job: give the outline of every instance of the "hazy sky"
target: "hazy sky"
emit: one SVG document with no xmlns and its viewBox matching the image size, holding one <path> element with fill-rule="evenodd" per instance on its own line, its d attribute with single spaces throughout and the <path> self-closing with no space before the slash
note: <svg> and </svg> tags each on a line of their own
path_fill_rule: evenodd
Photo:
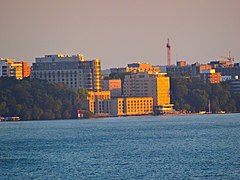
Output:
<svg viewBox="0 0 240 180">
<path fill-rule="evenodd" d="M 172 47 L 172 63 L 176 63 L 176 59 L 184 59 L 189 63 L 198 62 L 205 63 L 210 60 L 217 59 L 223 55 L 227 56 L 230 49 L 237 62 L 240 62 L 240 0 L 0 0 L 0 57 L 13 58 L 30 62 L 34 62 L 36 57 L 40 57 L 49 54 L 69 54 L 71 55 L 81 53 L 88 59 L 98 58 L 102 60 L 102 69 L 116 66 L 120 67 L 132 62 L 147 62 L 156 65 L 158 64 L 165 65 L 167 60 L 166 43 L 169 37 Z"/>
</svg>

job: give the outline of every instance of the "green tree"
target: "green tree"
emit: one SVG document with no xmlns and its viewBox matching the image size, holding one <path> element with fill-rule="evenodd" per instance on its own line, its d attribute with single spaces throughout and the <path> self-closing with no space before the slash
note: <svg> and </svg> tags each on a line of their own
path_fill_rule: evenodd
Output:
<svg viewBox="0 0 240 180">
<path fill-rule="evenodd" d="M 0 116 L 7 114 L 9 111 L 7 107 L 7 103 L 4 101 L 0 103 Z"/>
<path fill-rule="evenodd" d="M 175 106 L 175 110 L 189 110 L 189 106 L 191 111 L 196 112 L 204 110 L 208 110 L 208 101 L 210 100 L 211 104 L 211 108 L 212 112 L 218 112 L 222 110 L 229 112 L 233 112 L 240 111 L 240 95 L 233 94 L 230 86 L 228 82 L 226 82 L 219 84 L 212 84 L 203 81 L 199 78 L 195 77 L 175 77 L 171 79 L 171 99 Z"/>
<path fill-rule="evenodd" d="M 78 90 L 74 92 L 75 101 L 76 109 L 82 109 L 84 104 L 84 100 L 86 100 L 88 95 L 88 91 L 82 88 L 79 88 Z"/>
<path fill-rule="evenodd" d="M 36 119 L 54 119 L 73 118 L 72 114 L 74 105 L 71 100 L 77 98 L 73 91 L 63 85 L 53 84 L 43 80 L 33 79 L 26 78 L 22 80 L 17 80 L 13 78 L 6 78 L 0 77 L 0 110 L 1 116 L 20 116 L 20 118 L 25 120 Z"/>
</svg>

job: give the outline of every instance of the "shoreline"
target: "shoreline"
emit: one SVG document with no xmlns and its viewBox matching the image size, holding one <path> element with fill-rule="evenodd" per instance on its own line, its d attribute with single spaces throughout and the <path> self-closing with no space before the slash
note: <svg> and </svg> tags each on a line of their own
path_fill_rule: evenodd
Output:
<svg viewBox="0 0 240 180">
<path fill-rule="evenodd" d="M 152 114 L 138 115 L 129 115 L 121 116 L 103 115 L 96 115 L 92 117 L 86 118 L 81 118 L 63 119 L 36 119 L 28 120 L 20 119 L 20 118 L 17 120 L 3 120 L 4 117 L 1 117 L 1 121 L 0 122 L 11 122 L 28 121 L 53 121 L 70 120 L 96 120 L 106 118 L 126 118 L 137 117 L 160 116 L 179 116 L 200 115 L 217 115 L 232 114 L 236 114 L 234 113 L 201 113 L 167 113 L 163 114 L 157 115 Z M 236 112 L 239 113 L 240 113 L 240 112 Z"/>
</svg>

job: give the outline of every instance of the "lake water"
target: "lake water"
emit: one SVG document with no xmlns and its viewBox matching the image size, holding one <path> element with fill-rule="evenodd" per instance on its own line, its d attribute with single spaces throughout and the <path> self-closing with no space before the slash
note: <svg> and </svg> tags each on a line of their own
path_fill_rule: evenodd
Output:
<svg viewBox="0 0 240 180">
<path fill-rule="evenodd" d="M 3 122 L 0 123 L 0 179 L 240 179 L 240 114 L 226 114 L 222 115 L 207 115 L 169 116 L 158 116 L 118 118 L 108 118 L 93 120 L 69 120 L 47 121 Z"/>
</svg>

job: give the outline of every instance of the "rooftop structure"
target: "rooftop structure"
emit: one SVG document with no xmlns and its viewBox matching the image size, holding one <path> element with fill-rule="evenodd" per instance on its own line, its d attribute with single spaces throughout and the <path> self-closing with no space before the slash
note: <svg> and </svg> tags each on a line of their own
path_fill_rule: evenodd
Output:
<svg viewBox="0 0 240 180">
<path fill-rule="evenodd" d="M 111 68 L 111 73 L 118 73 L 133 72 L 150 72 L 148 71 L 156 72 L 160 72 L 160 71 L 159 67 L 153 67 L 151 64 L 147 63 L 142 63 L 138 62 L 136 63 L 131 63 L 126 66 L 128 67 L 116 68 Z"/>
<path fill-rule="evenodd" d="M 186 61 L 180 60 L 182 61 L 177 61 L 177 67 L 182 67 L 187 66 L 187 65 Z"/>
</svg>

